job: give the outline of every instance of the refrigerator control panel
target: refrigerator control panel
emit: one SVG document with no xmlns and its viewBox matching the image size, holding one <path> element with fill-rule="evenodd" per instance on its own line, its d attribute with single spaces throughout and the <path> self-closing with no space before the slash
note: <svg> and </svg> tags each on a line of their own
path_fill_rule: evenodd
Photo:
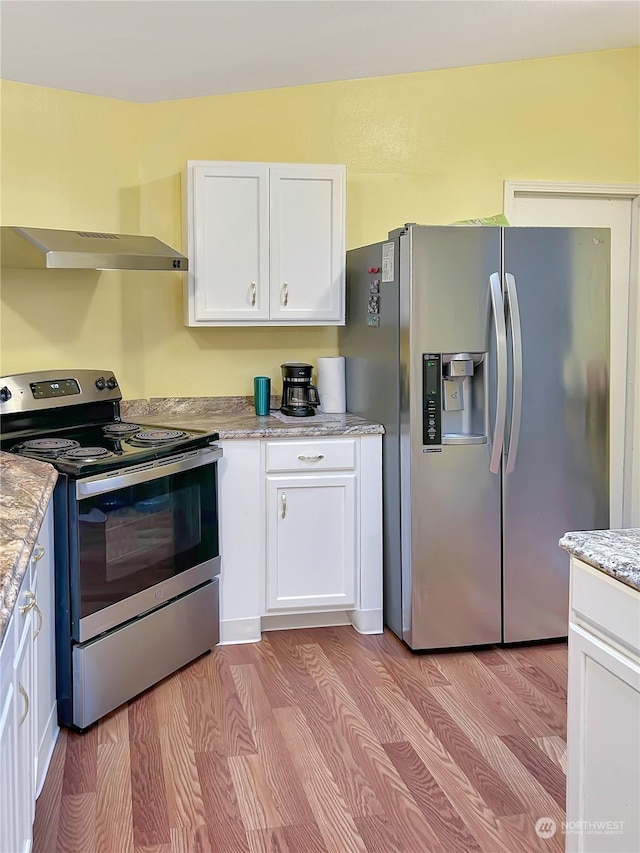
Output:
<svg viewBox="0 0 640 853">
<path fill-rule="evenodd" d="M 441 354 L 423 354 L 423 445 L 429 446 L 440 445 L 442 441 L 441 415 L 442 405 Z"/>
</svg>

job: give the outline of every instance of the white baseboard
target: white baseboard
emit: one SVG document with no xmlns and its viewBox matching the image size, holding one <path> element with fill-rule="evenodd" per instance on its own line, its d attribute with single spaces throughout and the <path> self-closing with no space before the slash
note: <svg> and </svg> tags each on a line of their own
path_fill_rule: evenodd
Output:
<svg viewBox="0 0 640 853">
<path fill-rule="evenodd" d="M 355 610 L 347 611 L 341 610 L 325 612 L 305 612 L 294 614 L 277 614 L 233 620 L 222 620 L 220 624 L 220 645 L 260 642 L 262 631 L 268 631 L 351 625 L 361 634 L 374 634 L 383 632 L 383 613 L 380 608 L 370 610 Z"/>
<path fill-rule="evenodd" d="M 220 645 L 260 642 L 261 636 L 261 621 L 260 617 L 252 617 L 243 619 L 225 620 L 220 621 Z"/>
<path fill-rule="evenodd" d="M 348 614 L 344 611 L 335 611 L 317 613 L 311 612 L 295 614 L 283 614 L 264 616 L 262 619 L 262 630 L 265 631 L 295 629 L 299 628 L 328 627 L 351 624 Z"/>
<path fill-rule="evenodd" d="M 383 612 L 380 608 L 370 610 L 357 610 L 349 611 L 348 615 L 351 623 L 356 631 L 362 634 L 374 634 L 383 633 Z"/>
</svg>

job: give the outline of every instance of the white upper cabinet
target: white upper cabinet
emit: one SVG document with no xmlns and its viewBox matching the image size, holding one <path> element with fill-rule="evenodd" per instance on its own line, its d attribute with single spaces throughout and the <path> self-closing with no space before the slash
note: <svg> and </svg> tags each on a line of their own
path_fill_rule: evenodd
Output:
<svg viewBox="0 0 640 853">
<path fill-rule="evenodd" d="M 265 322 L 269 316 L 269 168 L 263 164 L 213 163 L 188 166 L 186 214 L 189 265 L 186 321 L 187 325 Z"/>
<path fill-rule="evenodd" d="M 344 166 L 288 166 L 270 167 L 270 318 L 277 322 L 301 323 L 344 324 L 345 231 L 344 222 Z"/>
<path fill-rule="evenodd" d="M 345 233 L 345 167 L 338 165 L 283 164 L 188 161 L 183 186 L 185 241 L 189 258 L 189 270 L 185 293 L 185 323 L 190 326 L 287 325 L 339 325 L 344 323 Z"/>
</svg>

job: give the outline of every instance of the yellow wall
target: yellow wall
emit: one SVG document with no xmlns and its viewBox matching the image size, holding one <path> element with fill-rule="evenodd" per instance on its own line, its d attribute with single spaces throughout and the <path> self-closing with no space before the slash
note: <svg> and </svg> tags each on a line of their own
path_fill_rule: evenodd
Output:
<svg viewBox="0 0 640 853">
<path fill-rule="evenodd" d="M 5 224 L 127 232 L 139 230 L 139 187 L 140 105 L 4 81 L 0 88 L 1 167 L 1 222 Z M 2 270 L 0 371 L 5 375 L 26 370 L 83 367 L 110 368 L 125 377 L 128 395 L 143 393 L 139 325 L 139 313 L 125 310 L 132 299 L 128 288 L 123 287 L 122 274 L 113 272 Z"/>
<path fill-rule="evenodd" d="M 142 231 L 181 247 L 180 172 L 188 159 L 347 163 L 347 246 L 384 239 L 388 230 L 408 221 L 440 223 L 501 212 L 504 179 L 597 182 L 639 182 L 640 119 L 639 50 L 629 49 L 522 62 L 140 105 L 5 82 L 2 86 L 2 223 Z M 314 361 L 316 355 L 337 352 L 336 329 L 189 329 L 182 325 L 181 275 L 168 273 L 5 273 L 2 290 L 2 372 L 58 366 L 112 367 L 119 374 L 126 397 L 186 394 L 250 394 L 252 375 L 266 372 L 279 384 L 279 363 L 290 359 Z"/>
</svg>

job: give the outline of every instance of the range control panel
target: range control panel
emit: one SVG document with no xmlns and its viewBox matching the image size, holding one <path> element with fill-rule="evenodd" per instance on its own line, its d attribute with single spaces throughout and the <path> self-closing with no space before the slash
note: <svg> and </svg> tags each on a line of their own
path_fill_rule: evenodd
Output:
<svg viewBox="0 0 640 853">
<path fill-rule="evenodd" d="M 429 446 L 440 445 L 442 441 L 441 413 L 442 409 L 441 354 L 428 353 L 423 355 L 423 445 Z"/>
</svg>

